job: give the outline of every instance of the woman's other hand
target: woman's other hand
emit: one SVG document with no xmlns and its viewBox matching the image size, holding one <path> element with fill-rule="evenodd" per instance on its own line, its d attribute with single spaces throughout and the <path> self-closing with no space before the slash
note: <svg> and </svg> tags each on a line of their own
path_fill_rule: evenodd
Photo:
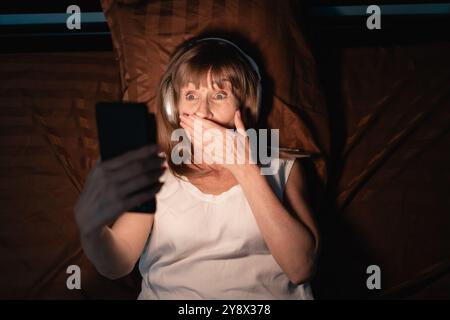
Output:
<svg viewBox="0 0 450 320">
<path fill-rule="evenodd" d="M 148 145 L 138 149 L 130 151 L 115 158 L 105 161 L 98 161 L 89 173 L 83 190 L 74 208 L 75 214 L 75 219 L 80 231 L 81 237 L 86 237 L 101 231 L 103 227 L 107 226 L 113 222 L 124 212 L 153 198 L 161 188 L 162 184 L 159 179 L 167 166 L 163 158 L 158 155 L 158 145 Z"/>
</svg>

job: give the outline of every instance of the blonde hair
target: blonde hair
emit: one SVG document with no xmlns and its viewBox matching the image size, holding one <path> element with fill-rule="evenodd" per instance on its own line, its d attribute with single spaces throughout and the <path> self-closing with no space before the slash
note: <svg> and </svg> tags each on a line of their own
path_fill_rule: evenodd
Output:
<svg viewBox="0 0 450 320">
<path fill-rule="evenodd" d="M 246 57 L 232 45 L 222 41 L 203 41 L 189 40 L 177 48 L 171 58 L 167 68 L 161 79 L 156 98 L 156 115 L 158 127 L 158 141 L 166 157 L 170 170 L 177 176 L 194 174 L 193 169 L 183 164 L 174 164 L 171 160 L 171 151 L 179 141 L 170 141 L 173 130 L 180 128 L 178 121 L 174 124 L 165 112 L 166 87 L 171 86 L 175 110 L 174 118 L 178 120 L 178 103 L 180 96 L 181 88 L 192 82 L 197 87 L 204 84 L 210 71 L 212 84 L 216 84 L 219 88 L 223 88 L 223 81 L 231 82 L 232 91 L 238 103 L 238 107 L 241 112 L 243 122 L 246 128 L 254 128 L 257 122 L 258 110 L 258 90 L 259 76 Z M 200 170 L 196 174 L 205 173 Z"/>
</svg>

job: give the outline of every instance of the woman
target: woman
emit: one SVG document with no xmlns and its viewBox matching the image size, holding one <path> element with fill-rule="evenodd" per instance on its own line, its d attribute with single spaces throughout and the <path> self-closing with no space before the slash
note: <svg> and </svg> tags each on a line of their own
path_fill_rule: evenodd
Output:
<svg viewBox="0 0 450 320">
<path fill-rule="evenodd" d="M 90 174 L 75 209 L 76 220 L 80 230 L 83 249 L 100 273 L 113 280 L 129 274 L 140 257 L 140 270 L 143 277 L 140 299 L 313 299 L 308 280 L 312 275 L 319 242 L 319 235 L 311 212 L 305 199 L 306 187 L 301 164 L 293 160 L 281 160 L 277 171 L 271 176 L 262 175 L 259 165 L 251 161 L 239 162 L 240 150 L 249 161 L 252 151 L 244 130 L 256 123 L 259 112 L 260 78 L 255 62 L 235 45 L 225 39 L 210 38 L 189 41 L 180 47 L 173 56 L 162 79 L 157 98 L 157 113 L 159 137 L 159 149 L 155 146 L 144 147 L 111 160 L 97 163 Z M 238 129 L 232 149 L 221 140 L 232 161 L 217 161 L 217 155 L 193 129 L 197 126 L 224 134 L 227 129 Z M 182 129 L 192 142 L 194 159 L 199 152 L 210 161 L 175 164 L 174 149 L 178 142 L 171 139 L 173 131 Z M 142 214 L 125 211 L 157 195 L 157 209 L 155 214 Z M 159 155 L 165 154 L 166 164 Z"/>
</svg>

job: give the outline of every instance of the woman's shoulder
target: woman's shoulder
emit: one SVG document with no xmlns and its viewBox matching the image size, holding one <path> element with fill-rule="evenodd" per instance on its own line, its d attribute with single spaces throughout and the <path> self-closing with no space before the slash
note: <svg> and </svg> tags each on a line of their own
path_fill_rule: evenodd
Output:
<svg viewBox="0 0 450 320">
<path fill-rule="evenodd" d="M 160 200 L 167 198 L 176 193 L 179 187 L 179 182 L 177 177 L 172 173 L 170 169 L 166 169 L 164 173 L 159 179 L 159 181 L 163 184 L 160 190 L 157 195 L 157 198 Z"/>
<path fill-rule="evenodd" d="M 267 180 L 278 197 L 281 201 L 283 194 L 284 190 L 287 183 L 290 172 L 295 162 L 295 159 L 287 159 L 276 158 L 272 159 L 270 164 L 273 170 L 269 171 L 266 171 L 270 173 L 270 174 L 265 175 Z"/>
</svg>

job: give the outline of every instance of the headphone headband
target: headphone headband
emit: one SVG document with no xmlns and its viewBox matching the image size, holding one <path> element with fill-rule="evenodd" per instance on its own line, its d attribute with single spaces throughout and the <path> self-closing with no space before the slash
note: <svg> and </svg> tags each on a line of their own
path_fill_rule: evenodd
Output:
<svg viewBox="0 0 450 320">
<path fill-rule="evenodd" d="M 197 42 L 195 43 L 206 41 L 215 41 L 222 42 L 226 43 L 230 45 L 234 48 L 246 58 L 256 73 L 258 77 L 258 80 L 261 81 L 261 75 L 258 67 L 255 61 L 248 55 L 239 47 L 234 43 L 226 39 L 217 37 L 209 37 L 205 38 L 202 38 L 194 41 Z"/>
</svg>

